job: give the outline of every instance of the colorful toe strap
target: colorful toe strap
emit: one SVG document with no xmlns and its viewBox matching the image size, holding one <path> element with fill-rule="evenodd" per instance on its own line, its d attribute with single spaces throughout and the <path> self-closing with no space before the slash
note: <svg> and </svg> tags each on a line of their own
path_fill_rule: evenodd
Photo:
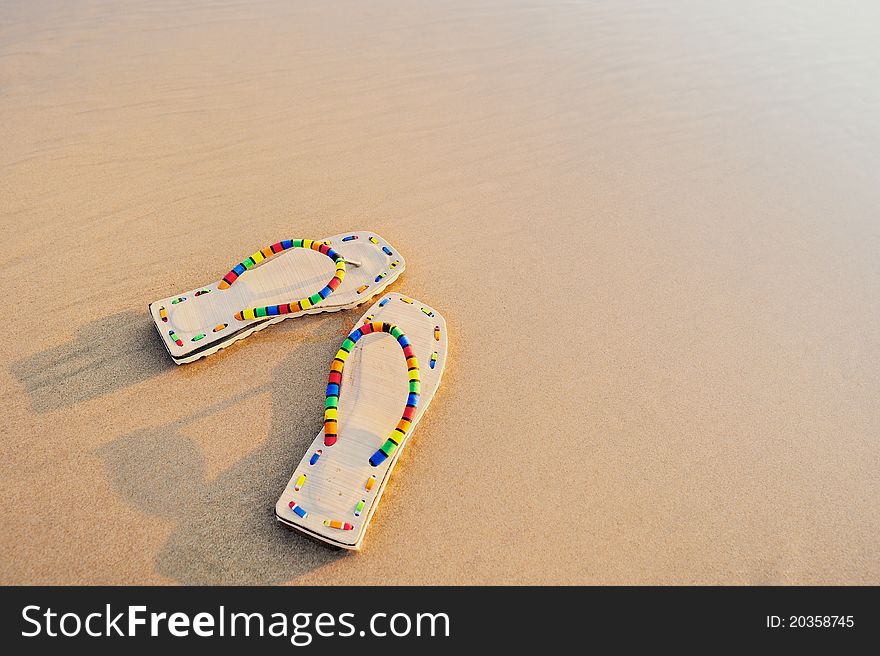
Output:
<svg viewBox="0 0 880 656">
<path fill-rule="evenodd" d="M 279 253 L 292 248 L 301 248 L 310 249 L 321 253 L 332 259 L 337 267 L 334 276 L 323 289 L 313 295 L 291 303 L 279 305 L 245 309 L 238 312 L 234 315 L 238 321 L 251 320 L 262 317 L 281 315 L 306 310 L 327 298 L 342 283 L 346 271 L 344 258 L 325 243 L 307 239 L 294 239 L 281 241 L 256 252 L 234 267 L 225 275 L 218 286 L 220 290 L 228 289 L 243 273 L 265 260 Z"/>
<path fill-rule="evenodd" d="M 342 373 L 346 359 L 356 343 L 365 335 L 382 332 L 389 334 L 396 339 L 403 351 L 407 364 L 409 384 L 409 392 L 405 408 L 398 424 L 386 441 L 371 457 L 369 461 L 372 466 L 377 466 L 392 455 L 402 441 L 410 427 L 418 404 L 420 392 L 420 378 L 418 362 L 408 339 L 395 324 L 374 322 L 367 323 L 350 333 L 342 344 L 331 365 L 326 393 L 324 423 L 324 446 L 331 446 L 337 442 L 338 416 L 338 406 Z"/>
</svg>

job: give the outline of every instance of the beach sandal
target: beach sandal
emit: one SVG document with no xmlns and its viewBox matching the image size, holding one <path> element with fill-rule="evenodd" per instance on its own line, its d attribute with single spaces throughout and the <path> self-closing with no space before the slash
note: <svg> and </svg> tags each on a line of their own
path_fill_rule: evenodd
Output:
<svg viewBox="0 0 880 656">
<path fill-rule="evenodd" d="M 441 315 L 430 307 L 396 293 L 388 293 L 368 310 L 342 344 L 331 365 L 326 393 L 324 427 L 308 449 L 275 507 L 276 519 L 283 524 L 343 549 L 359 549 L 370 521 L 395 465 L 415 426 L 427 408 L 439 385 L 447 355 L 446 325 Z"/>
<path fill-rule="evenodd" d="M 405 259 L 387 242 L 372 232 L 350 232 L 317 241 L 306 239 L 284 240 L 258 251 L 234 267 L 221 280 L 150 304 L 149 309 L 161 337 L 169 353 L 177 364 L 187 363 L 211 354 L 257 331 L 288 318 L 323 312 L 333 312 L 358 306 L 379 294 L 405 270 Z"/>
</svg>

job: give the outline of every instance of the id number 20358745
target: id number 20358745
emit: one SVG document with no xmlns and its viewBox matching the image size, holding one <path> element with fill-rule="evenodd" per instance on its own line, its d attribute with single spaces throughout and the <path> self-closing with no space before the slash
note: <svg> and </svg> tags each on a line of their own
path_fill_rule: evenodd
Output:
<svg viewBox="0 0 880 656">
<path fill-rule="evenodd" d="M 768 615 L 766 618 L 766 624 L 767 628 L 852 628 L 854 625 L 854 616 L 834 615 L 796 615 L 786 616 Z"/>
</svg>

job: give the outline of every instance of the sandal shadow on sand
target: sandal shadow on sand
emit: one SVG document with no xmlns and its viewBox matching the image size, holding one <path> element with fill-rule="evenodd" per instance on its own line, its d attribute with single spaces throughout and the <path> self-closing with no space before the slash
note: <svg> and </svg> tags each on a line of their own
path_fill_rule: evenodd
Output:
<svg viewBox="0 0 880 656">
<path fill-rule="evenodd" d="M 296 239 L 280 241 L 253 254 L 231 269 L 221 280 L 151 303 L 149 309 L 166 349 L 177 364 L 192 362 L 282 320 L 303 315 L 337 311 L 356 307 L 380 293 L 405 270 L 405 260 L 389 243 L 374 233 L 359 231 L 336 235 L 323 240 Z"/>
<path fill-rule="evenodd" d="M 368 310 L 342 344 L 331 365 L 326 392 L 324 426 L 307 451 L 275 507 L 276 518 L 283 524 L 343 549 L 360 549 L 367 528 L 399 456 L 438 388 L 447 356 L 446 324 L 442 316 L 429 306 L 395 293 L 388 293 Z"/>
</svg>

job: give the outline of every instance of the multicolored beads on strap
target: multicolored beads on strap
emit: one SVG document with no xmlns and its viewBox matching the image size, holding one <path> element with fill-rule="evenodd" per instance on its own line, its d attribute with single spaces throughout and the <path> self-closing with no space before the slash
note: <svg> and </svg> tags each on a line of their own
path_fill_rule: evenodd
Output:
<svg viewBox="0 0 880 656">
<path fill-rule="evenodd" d="M 296 514 L 300 517 L 304 519 L 309 516 L 307 511 L 306 511 L 300 506 L 293 501 L 289 502 L 289 508 Z"/>
<path fill-rule="evenodd" d="M 326 527 L 342 530 L 351 530 L 354 528 L 351 523 L 340 520 L 332 519 L 333 520 L 327 519 L 329 520 L 324 520 L 323 525 Z"/>
<path fill-rule="evenodd" d="M 332 363 L 326 392 L 324 426 L 324 446 L 331 446 L 337 442 L 338 416 L 338 406 L 342 373 L 346 359 L 357 342 L 365 335 L 381 332 L 389 334 L 396 339 L 403 351 L 407 364 L 409 384 L 409 392 L 405 408 L 396 428 L 381 447 L 371 457 L 369 461 L 372 466 L 377 466 L 394 453 L 409 429 L 418 404 L 420 393 L 420 378 L 418 361 L 408 339 L 395 324 L 379 322 L 366 323 L 349 334 L 342 344 Z"/>
<path fill-rule="evenodd" d="M 169 330 L 168 333 L 172 341 L 176 343 L 177 346 L 183 346 L 183 342 L 182 340 L 177 334 L 174 330 Z"/>
<path fill-rule="evenodd" d="M 287 304 L 245 309 L 235 314 L 235 318 L 240 321 L 299 312 L 310 308 L 328 297 L 343 281 L 346 271 L 344 258 L 325 243 L 307 239 L 297 239 L 280 241 L 255 253 L 237 265 L 225 275 L 218 286 L 220 290 L 228 289 L 244 272 L 276 254 L 292 248 L 301 248 L 310 249 L 321 253 L 332 259 L 336 266 L 335 275 L 322 290 L 306 298 Z"/>
</svg>

